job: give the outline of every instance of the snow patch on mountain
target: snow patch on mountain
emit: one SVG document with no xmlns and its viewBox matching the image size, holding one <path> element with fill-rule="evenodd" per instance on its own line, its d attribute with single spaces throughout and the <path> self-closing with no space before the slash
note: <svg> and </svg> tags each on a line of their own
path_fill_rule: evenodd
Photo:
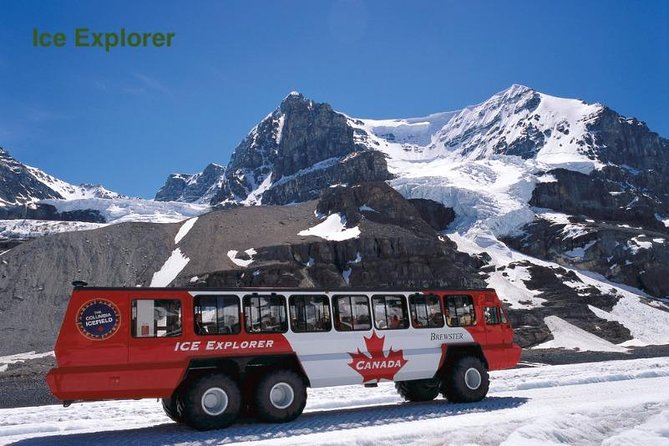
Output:
<svg viewBox="0 0 669 446">
<path fill-rule="evenodd" d="M 194 218 L 189 219 L 182 224 L 174 239 L 174 243 L 177 244 L 185 237 L 192 228 L 198 219 L 198 217 L 194 217 Z"/>
<path fill-rule="evenodd" d="M 7 370 L 9 365 L 41 358 L 52 356 L 54 356 L 54 351 L 51 351 L 43 353 L 36 353 L 34 350 L 29 352 L 21 353 L 13 355 L 5 356 L 0 356 L 0 372 L 3 372 Z"/>
<path fill-rule="evenodd" d="M 246 206 L 257 205 L 262 205 L 262 196 L 265 191 L 271 187 L 272 183 L 272 173 L 270 172 L 257 187 L 250 192 L 246 198 L 239 203 Z"/>
<path fill-rule="evenodd" d="M 530 309 L 541 305 L 546 301 L 536 296 L 541 293 L 536 290 L 529 290 L 524 281 L 531 279 L 527 268 L 515 265 L 512 269 L 510 264 L 523 260 L 527 257 L 511 250 L 491 235 L 472 236 L 473 231 L 466 236 L 456 233 L 449 233 L 448 237 L 457 244 L 458 250 L 473 255 L 479 255 L 485 251 L 491 258 L 491 265 L 495 266 L 495 270 L 489 273 L 488 286 L 496 290 L 501 299 L 515 309 Z"/>
<path fill-rule="evenodd" d="M 582 351 L 622 352 L 627 352 L 626 348 L 616 345 L 571 324 L 556 316 L 549 316 L 543 319 L 553 335 L 554 339 L 538 345 L 532 348 L 540 349 L 547 348 L 557 348 L 576 349 Z"/>
<path fill-rule="evenodd" d="M 493 159 L 468 161 L 449 157 L 424 162 L 389 160 L 389 167 L 396 178 L 389 181 L 390 185 L 407 198 L 420 198 L 434 200 L 454 209 L 456 217 L 453 227 L 459 230 L 467 230 L 474 224 L 479 222 L 499 236 L 512 233 L 525 224 L 533 221 L 535 215 L 528 205 L 536 181 L 532 171 L 518 159 L 514 160 Z"/>
<path fill-rule="evenodd" d="M 238 252 L 237 250 L 230 250 L 226 253 L 228 257 L 235 265 L 243 267 L 248 267 L 254 261 L 253 256 L 258 252 L 253 248 L 251 248 L 244 251 L 244 252 L 250 259 L 243 259 L 237 258 Z"/>
<path fill-rule="evenodd" d="M 188 263 L 190 259 L 184 256 L 180 248 L 176 248 L 160 269 L 153 275 L 150 287 L 167 287 L 178 275 Z"/>
<path fill-rule="evenodd" d="M 605 320 L 614 321 L 618 322 L 629 330 L 634 339 L 621 344 L 625 346 L 634 346 L 657 345 L 666 344 L 669 340 L 666 332 L 669 325 L 669 312 L 662 311 L 658 311 L 650 305 L 644 303 L 638 298 L 631 298 L 622 299 L 614 306 L 611 312 L 607 312 L 598 308 L 593 306 L 589 306 L 590 310 L 598 317 Z"/>
<path fill-rule="evenodd" d="M 359 237 L 361 232 L 357 226 L 352 228 L 346 228 L 346 219 L 343 214 L 337 213 L 329 216 L 322 222 L 306 230 L 300 231 L 297 235 L 304 236 L 313 236 L 325 239 L 325 240 L 340 241 Z"/>
</svg>

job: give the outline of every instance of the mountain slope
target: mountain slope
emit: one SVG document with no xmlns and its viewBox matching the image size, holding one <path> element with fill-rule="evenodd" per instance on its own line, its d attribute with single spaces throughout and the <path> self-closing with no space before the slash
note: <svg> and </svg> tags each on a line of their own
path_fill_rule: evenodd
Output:
<svg viewBox="0 0 669 446">
<path fill-rule="evenodd" d="M 4 149 L 0 147 L 0 206 L 17 205 L 24 205 L 44 199 L 113 198 L 122 198 L 120 194 L 110 191 L 99 185 L 91 185 L 85 184 L 77 186 L 73 185 L 47 174 L 39 169 L 22 164 L 14 158 Z"/>
</svg>

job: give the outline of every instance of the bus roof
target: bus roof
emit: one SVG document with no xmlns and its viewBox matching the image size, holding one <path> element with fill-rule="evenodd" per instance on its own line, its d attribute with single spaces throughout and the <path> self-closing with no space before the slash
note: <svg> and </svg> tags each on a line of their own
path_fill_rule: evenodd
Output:
<svg viewBox="0 0 669 446">
<path fill-rule="evenodd" d="M 271 292 L 275 291 L 286 292 L 374 292 L 417 292 L 421 291 L 458 292 L 473 291 L 477 292 L 486 291 L 496 291 L 491 288 L 457 288 L 435 287 L 415 287 L 411 288 L 401 287 L 370 287 L 364 288 L 360 287 L 330 288 L 306 288 L 284 287 L 113 287 L 91 286 L 75 286 L 74 290 L 85 290 L 126 291 L 130 290 L 137 291 L 160 291 L 205 292 Z"/>
</svg>

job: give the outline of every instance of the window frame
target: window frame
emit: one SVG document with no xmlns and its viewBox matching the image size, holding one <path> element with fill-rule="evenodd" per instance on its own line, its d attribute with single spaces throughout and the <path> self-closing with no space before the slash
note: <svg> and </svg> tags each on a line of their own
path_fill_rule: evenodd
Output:
<svg viewBox="0 0 669 446">
<path fill-rule="evenodd" d="M 423 329 L 432 329 L 443 328 L 446 324 L 443 306 L 439 295 L 432 293 L 427 294 L 419 292 L 408 295 L 409 307 L 409 311 L 411 319 L 412 328 Z M 434 307 L 434 305 L 429 305 L 425 302 L 423 305 L 425 309 L 425 319 L 428 323 L 425 325 L 418 325 L 419 319 L 413 316 L 418 316 L 417 312 L 414 314 L 417 304 L 411 302 L 416 297 L 422 297 L 426 300 L 431 297 L 435 298 L 441 317 L 441 325 L 432 325 L 431 323 L 433 319 L 428 313 L 428 308 Z"/>
<path fill-rule="evenodd" d="M 373 327 L 369 295 L 365 294 L 339 294 L 332 296 L 333 325 L 336 332 L 351 332 L 370 331 Z M 349 298 L 349 305 L 351 309 L 351 313 L 350 317 L 353 318 L 353 310 L 354 306 L 352 303 L 351 298 L 356 298 L 361 297 L 365 298 L 367 311 L 368 322 L 369 328 L 355 328 L 356 324 L 351 322 L 351 329 L 347 330 L 341 329 L 341 324 L 346 322 L 341 321 L 339 310 L 339 300 L 345 298 Z M 355 318 L 358 318 L 357 312 Z"/>
<path fill-rule="evenodd" d="M 371 296 L 372 311 L 374 320 L 374 328 L 378 330 L 403 330 L 409 328 L 410 324 L 406 296 L 402 294 L 375 294 Z M 388 304 L 386 300 L 387 297 L 394 298 L 399 298 L 401 303 L 400 306 L 400 310 L 402 313 L 402 318 L 399 320 L 404 322 L 402 326 L 394 327 L 389 323 L 389 319 Z M 376 312 L 376 304 L 375 299 L 383 299 L 384 310 L 385 316 L 385 320 L 377 321 Z M 377 322 L 383 322 L 386 326 L 381 328 Z"/>
<path fill-rule="evenodd" d="M 247 334 L 276 334 L 287 333 L 289 324 L 288 317 L 288 309 L 286 303 L 286 299 L 284 295 L 276 293 L 263 294 L 257 293 L 250 293 L 252 294 L 247 294 L 242 297 L 242 306 L 244 317 L 244 332 Z M 264 315 L 260 309 L 258 315 L 260 329 L 257 331 L 252 330 L 248 323 L 251 313 L 246 310 L 254 306 L 247 304 L 247 299 L 262 299 L 260 298 L 275 299 L 279 299 L 281 302 L 281 307 L 283 310 L 284 322 L 279 321 L 280 330 L 270 330 L 262 329 L 262 320 Z M 269 303 L 270 307 L 278 307 L 279 305 Z M 261 306 L 257 308 L 263 308 Z"/>
<path fill-rule="evenodd" d="M 290 329 L 295 333 L 323 333 L 332 331 L 333 321 L 331 310 L 330 300 L 326 294 L 293 294 L 288 297 L 288 305 Z M 326 308 L 325 312 L 328 323 L 327 329 L 311 330 L 303 329 L 305 330 L 297 329 L 293 322 L 293 308 L 298 308 L 293 302 L 298 299 L 304 299 L 306 298 L 322 298 L 321 306 Z M 306 328 L 308 318 L 305 317 L 304 323 Z M 303 302 L 303 307 L 306 308 L 306 303 Z M 318 320 L 323 321 L 323 316 Z M 296 316 L 296 322 L 302 322 L 298 321 Z"/>
<path fill-rule="evenodd" d="M 130 337 L 133 339 L 158 339 L 183 337 L 183 323 L 184 317 L 183 310 L 184 306 L 182 300 L 177 298 L 136 297 L 131 299 L 130 306 Z M 164 328 L 157 326 L 158 319 L 153 318 L 154 328 L 153 326 L 154 335 L 150 336 L 148 335 L 144 336 L 138 335 L 137 316 L 137 302 L 144 302 L 153 301 L 153 311 L 155 312 L 156 306 L 155 301 L 162 301 L 175 302 L 178 304 L 177 311 L 178 317 L 177 322 L 177 328 L 171 331 L 167 331 L 168 324 L 164 327 L 166 334 L 162 336 L 158 335 L 159 330 Z"/>
<path fill-rule="evenodd" d="M 476 308 L 473 296 L 466 294 L 451 294 L 443 296 L 443 306 L 447 315 L 446 322 L 449 327 L 466 327 L 478 325 L 478 320 Z M 454 298 L 459 298 L 468 299 L 469 303 L 459 308 L 464 308 L 468 307 L 472 310 L 458 315 L 457 307 L 453 307 L 456 309 L 454 318 L 451 314 L 451 307 L 449 304 L 449 300 Z M 471 315 L 471 319 L 470 323 L 464 324 L 461 323 L 461 318 L 466 315 Z M 451 324 L 452 319 L 453 320 L 457 321 L 457 324 Z"/>
<path fill-rule="evenodd" d="M 238 295 L 232 294 L 200 294 L 193 297 L 193 330 L 196 336 L 223 336 L 236 335 L 240 334 L 242 330 L 241 325 L 241 319 L 240 300 Z M 217 331 L 212 333 L 208 332 L 201 332 L 197 329 L 196 322 L 196 317 L 198 314 L 202 315 L 202 308 L 201 299 L 215 299 L 216 315 L 215 322 Z M 219 315 L 221 310 L 231 305 L 227 305 L 219 306 L 220 299 L 233 299 L 236 304 L 236 322 L 231 325 L 231 327 L 237 326 L 237 330 L 235 331 L 231 329 L 231 332 L 220 332 Z M 201 322 L 203 326 L 207 327 L 210 323 Z M 223 324 L 223 328 L 227 326 L 227 324 Z M 199 314 L 197 311 L 198 307 L 200 310 Z M 210 307 L 213 305 L 205 305 Z"/>
</svg>

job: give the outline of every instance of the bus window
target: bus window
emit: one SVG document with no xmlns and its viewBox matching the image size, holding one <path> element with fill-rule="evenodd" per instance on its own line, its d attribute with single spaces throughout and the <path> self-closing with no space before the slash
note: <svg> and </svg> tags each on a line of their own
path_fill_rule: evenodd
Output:
<svg viewBox="0 0 669 446">
<path fill-rule="evenodd" d="M 179 300 L 167 299 L 136 299 L 132 301 L 131 314 L 132 336 L 139 338 L 167 337 L 180 336 L 182 332 L 182 322 L 181 303 Z"/>
<path fill-rule="evenodd" d="M 240 332 L 239 309 L 239 300 L 237 296 L 231 295 L 204 295 L 194 297 L 194 329 L 196 334 L 201 335 L 237 334 Z"/>
<path fill-rule="evenodd" d="M 485 307 L 484 312 L 485 320 L 487 325 L 496 325 L 502 323 L 501 317 L 500 316 L 498 307 Z"/>
<path fill-rule="evenodd" d="M 284 296 L 275 294 L 267 295 L 252 294 L 244 296 L 243 301 L 246 331 L 249 333 L 283 333 L 287 331 L 288 327 L 287 316 Z"/>
<path fill-rule="evenodd" d="M 374 315 L 375 327 L 378 329 L 399 329 L 408 328 L 409 322 L 407 315 L 406 303 L 404 297 L 400 295 L 374 295 L 372 298 L 372 303 Z"/>
<path fill-rule="evenodd" d="M 445 300 L 447 323 L 450 327 L 457 326 L 470 326 L 476 324 L 476 317 L 472 297 L 465 295 L 451 295 L 445 296 Z"/>
<path fill-rule="evenodd" d="M 416 328 L 436 328 L 444 326 L 444 320 L 438 296 L 432 294 L 426 295 L 418 293 L 409 296 L 409 304 L 413 326 Z"/>
<path fill-rule="evenodd" d="M 322 332 L 331 330 L 331 322 L 328 297 L 324 295 L 294 295 L 289 297 L 289 304 L 291 324 L 291 328 L 293 332 Z"/>
<path fill-rule="evenodd" d="M 350 295 L 343 296 L 335 296 L 333 302 L 335 327 L 337 331 L 358 331 L 369 330 L 371 327 L 371 323 L 368 297 L 364 295 Z"/>
</svg>

